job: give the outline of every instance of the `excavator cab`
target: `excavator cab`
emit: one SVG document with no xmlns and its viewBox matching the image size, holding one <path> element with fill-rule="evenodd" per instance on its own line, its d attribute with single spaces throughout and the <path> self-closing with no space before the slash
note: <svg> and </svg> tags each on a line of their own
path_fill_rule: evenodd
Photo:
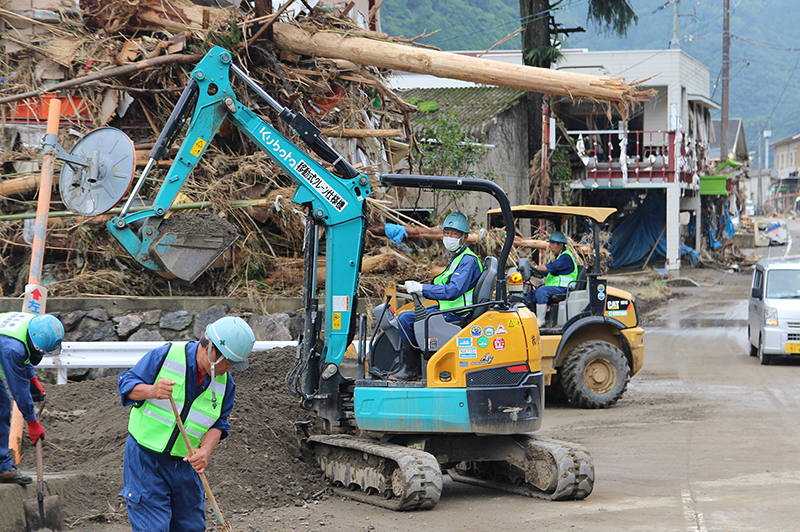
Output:
<svg viewBox="0 0 800 532">
<path fill-rule="evenodd" d="M 590 269 L 579 263 L 577 279 L 569 285 L 564 293 L 553 296 L 549 299 L 544 327 L 540 329 L 542 360 L 549 397 L 556 399 L 566 398 L 570 403 L 587 408 L 606 408 L 612 406 L 623 396 L 630 378 L 641 369 L 643 361 L 643 330 L 640 326 L 635 298 L 628 292 L 609 286 L 607 280 L 602 278 L 600 244 L 600 226 L 615 212 L 615 208 L 535 205 L 519 205 L 511 208 L 514 219 L 545 220 L 566 234 L 575 229 L 575 220 L 586 219 L 591 229 L 592 264 Z M 494 209 L 487 212 L 489 227 L 501 224 L 502 210 Z M 534 288 L 531 273 L 525 280 L 524 288 L 515 295 L 516 300 L 524 300 L 524 294 Z M 523 272 L 536 272 L 525 257 L 516 268 Z M 518 271 L 511 268 L 508 272 L 509 279 Z"/>
</svg>

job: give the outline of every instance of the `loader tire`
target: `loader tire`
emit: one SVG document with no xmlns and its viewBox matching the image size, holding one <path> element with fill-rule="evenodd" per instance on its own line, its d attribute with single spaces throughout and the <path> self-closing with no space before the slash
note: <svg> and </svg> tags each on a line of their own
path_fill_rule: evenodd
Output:
<svg viewBox="0 0 800 532">
<path fill-rule="evenodd" d="M 627 360 L 619 348 L 610 343 L 602 341 L 590 341 L 576 346 L 567 356 L 560 369 L 561 381 L 565 393 L 571 403 L 584 408 L 607 408 L 613 406 L 622 396 L 626 390 L 630 375 L 629 366 Z"/>
</svg>

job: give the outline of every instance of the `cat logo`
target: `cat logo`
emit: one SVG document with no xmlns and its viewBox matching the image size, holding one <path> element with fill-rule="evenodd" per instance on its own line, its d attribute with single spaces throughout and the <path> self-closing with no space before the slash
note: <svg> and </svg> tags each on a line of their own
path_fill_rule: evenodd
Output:
<svg viewBox="0 0 800 532">
<path fill-rule="evenodd" d="M 609 300 L 607 303 L 607 310 L 619 310 L 620 306 L 619 304 L 620 302 L 619 300 L 613 301 Z"/>
</svg>

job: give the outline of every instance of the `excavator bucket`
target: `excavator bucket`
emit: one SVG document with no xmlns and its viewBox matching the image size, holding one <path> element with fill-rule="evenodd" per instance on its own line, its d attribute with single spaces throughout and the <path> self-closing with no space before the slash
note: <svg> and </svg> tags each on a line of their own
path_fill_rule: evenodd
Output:
<svg viewBox="0 0 800 532">
<path fill-rule="evenodd" d="M 176 213 L 162 221 L 158 228 L 159 234 L 150 246 L 150 253 L 162 269 L 180 279 L 192 282 L 215 262 L 217 258 L 237 240 L 239 236 L 234 226 L 225 220 L 211 213 Z"/>
</svg>

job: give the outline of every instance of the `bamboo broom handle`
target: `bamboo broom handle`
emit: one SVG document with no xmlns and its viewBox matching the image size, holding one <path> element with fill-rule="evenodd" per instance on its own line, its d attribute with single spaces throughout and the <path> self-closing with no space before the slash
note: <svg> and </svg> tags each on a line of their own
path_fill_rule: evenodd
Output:
<svg viewBox="0 0 800 532">
<path fill-rule="evenodd" d="M 217 518 L 220 522 L 224 529 L 228 529 L 229 526 L 226 521 L 219 508 L 208 483 L 204 473 L 198 473 L 205 490 L 211 503 Z M 192 447 L 182 421 L 175 402 L 171 395 L 170 397 L 170 401 L 176 420 L 176 422 L 183 438 L 190 456 L 194 456 L 194 450 Z"/>
</svg>

